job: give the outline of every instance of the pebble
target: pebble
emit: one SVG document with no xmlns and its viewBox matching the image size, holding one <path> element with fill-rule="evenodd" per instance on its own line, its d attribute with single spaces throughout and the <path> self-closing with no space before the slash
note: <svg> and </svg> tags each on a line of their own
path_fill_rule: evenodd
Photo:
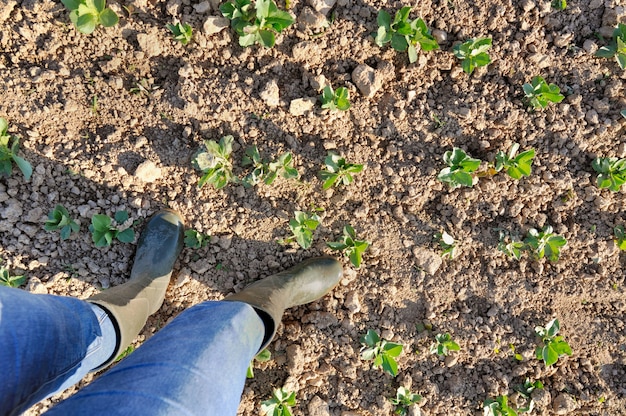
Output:
<svg viewBox="0 0 626 416">
<path fill-rule="evenodd" d="M 146 53 L 149 57 L 153 57 L 158 56 L 162 54 L 162 48 L 158 40 L 158 37 L 151 34 L 139 33 L 141 34 L 137 34 L 137 40 L 142 51 Z"/>
<path fill-rule="evenodd" d="M 28 282 L 26 287 L 26 291 L 36 294 L 47 294 L 48 292 L 46 286 L 42 283 L 40 279 L 36 277 L 31 277 Z"/>
<path fill-rule="evenodd" d="M 335 4 L 337 0 L 308 0 L 309 5 L 318 12 L 322 13 L 323 15 L 327 15 Z"/>
<path fill-rule="evenodd" d="M 357 66 L 352 73 L 352 80 L 363 95 L 369 98 L 373 97 L 382 86 L 382 81 L 376 74 L 375 70 L 367 65 L 363 64 Z"/>
<path fill-rule="evenodd" d="M 23 213 L 22 204 L 18 200 L 11 198 L 7 202 L 5 207 L 0 209 L 0 216 L 5 219 L 7 223 L 13 224 L 20 220 Z"/>
<path fill-rule="evenodd" d="M 433 275 L 441 266 L 443 262 L 441 256 L 434 252 L 425 248 L 421 247 L 415 247 L 413 250 L 413 254 L 415 258 L 417 264 L 428 274 Z"/>
<path fill-rule="evenodd" d="M 358 293 L 356 291 L 352 291 L 347 294 L 344 302 L 344 306 L 353 314 L 357 313 L 361 311 L 361 305 Z"/>
<path fill-rule="evenodd" d="M 590 124 L 595 125 L 599 123 L 599 117 L 597 111 L 593 109 L 590 110 L 585 113 L 585 120 Z"/>
<path fill-rule="evenodd" d="M 153 161 L 147 160 L 140 164 L 137 168 L 135 172 L 135 176 L 142 181 L 148 183 L 154 182 L 162 177 L 162 171 Z"/>
<path fill-rule="evenodd" d="M 555 398 L 552 404 L 553 409 L 556 415 L 568 415 L 572 414 L 577 409 L 577 405 L 573 398 L 569 394 L 562 393 Z"/>
<path fill-rule="evenodd" d="M 330 416 L 330 411 L 328 403 L 323 400 L 318 396 L 314 396 L 309 402 L 307 406 L 309 416 Z"/>
<path fill-rule="evenodd" d="M 198 4 L 192 6 L 196 12 L 196 13 L 203 14 L 211 10 L 211 4 L 207 1 L 205 1 Z"/>
<path fill-rule="evenodd" d="M 432 31 L 432 35 L 436 40 L 438 44 L 442 44 L 447 42 L 448 36 L 447 32 L 442 30 L 440 30 L 436 29 Z"/>
<path fill-rule="evenodd" d="M 307 97 L 303 98 L 296 99 L 291 101 L 289 110 L 292 115 L 297 116 L 301 116 L 313 110 L 314 107 L 317 100 L 315 97 Z"/>
<path fill-rule="evenodd" d="M 227 250 L 231 247 L 232 243 L 232 235 L 224 235 L 219 238 L 218 244 L 222 249 Z"/>
<path fill-rule="evenodd" d="M 223 17 L 215 16 L 209 16 L 205 21 L 203 25 L 203 30 L 206 35 L 212 35 L 220 32 L 228 27 L 230 23 L 228 19 Z"/>
<path fill-rule="evenodd" d="M 277 82 L 274 80 L 270 80 L 260 92 L 259 95 L 262 100 L 270 107 L 276 107 L 280 104 L 279 89 Z"/>
</svg>

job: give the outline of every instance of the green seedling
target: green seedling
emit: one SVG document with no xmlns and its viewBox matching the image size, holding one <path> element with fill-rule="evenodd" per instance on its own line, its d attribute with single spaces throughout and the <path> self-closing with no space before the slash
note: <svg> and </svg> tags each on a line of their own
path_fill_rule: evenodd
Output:
<svg viewBox="0 0 626 416">
<path fill-rule="evenodd" d="M 228 2 L 221 5 L 220 10 L 223 16 L 231 20 L 231 26 L 239 36 L 239 42 L 240 46 L 245 47 L 258 43 L 267 48 L 273 47 L 275 43 L 275 33 L 280 33 L 294 22 L 293 17 L 287 12 L 278 9 L 276 3 L 272 0 L 257 0 L 254 7 L 250 0 L 234 0 L 234 2 Z"/>
<path fill-rule="evenodd" d="M 271 353 L 268 349 L 264 349 L 258 353 L 250 363 L 247 370 L 246 377 L 247 378 L 249 379 L 254 378 L 254 361 L 265 362 L 269 361 L 271 358 Z"/>
<path fill-rule="evenodd" d="M 325 168 L 320 172 L 320 176 L 323 181 L 323 189 L 326 190 L 333 186 L 339 186 L 340 184 L 347 185 L 351 184 L 354 180 L 352 175 L 361 172 L 363 169 L 363 165 L 359 164 L 351 164 L 346 162 L 344 158 L 330 151 L 324 161 L 325 163 Z"/>
<path fill-rule="evenodd" d="M 5 266 L 0 266 L 0 286 L 4 286 L 16 288 L 22 285 L 26 282 L 26 276 L 22 275 L 16 276 L 10 274 L 9 269 L 4 267 Z"/>
<path fill-rule="evenodd" d="M 70 215 L 66 208 L 61 205 L 57 205 L 49 214 L 44 226 L 45 230 L 50 231 L 61 230 L 60 233 L 61 240 L 67 240 L 70 236 L 71 232 L 79 232 L 80 227 L 70 216 Z"/>
<path fill-rule="evenodd" d="M 532 78 L 531 83 L 527 83 L 523 84 L 523 90 L 529 105 L 536 109 L 544 109 L 550 102 L 555 103 L 559 103 L 565 98 L 560 92 L 560 88 L 554 84 L 548 84 L 542 76 L 536 76 Z"/>
<path fill-rule="evenodd" d="M 455 239 L 445 231 L 440 233 L 436 233 L 434 237 L 439 243 L 442 249 L 443 249 L 442 258 L 451 260 L 455 258 L 458 250 L 456 246 L 457 243 Z"/>
<path fill-rule="evenodd" d="M 355 268 L 359 269 L 362 261 L 362 255 L 369 246 L 369 242 L 365 240 L 358 240 L 354 228 L 347 224 L 343 229 L 343 235 L 339 241 L 326 243 L 333 250 L 339 250 L 349 257 L 351 263 Z"/>
<path fill-rule="evenodd" d="M 620 225 L 615 227 L 614 228 L 615 243 L 618 248 L 623 251 L 626 251 L 626 232 L 624 226 Z"/>
<path fill-rule="evenodd" d="M 534 382 L 530 382 L 530 378 L 526 378 L 524 384 L 515 386 L 514 388 L 522 397 L 526 399 L 527 403 L 525 407 L 520 408 L 519 411 L 524 413 L 531 412 L 534 408 L 534 402 L 531 398 L 532 392 L 536 389 L 543 389 L 544 387 L 543 383 L 538 380 Z"/>
<path fill-rule="evenodd" d="M 390 42 L 393 49 L 402 52 L 408 50 L 409 62 L 413 63 L 417 61 L 418 44 L 420 50 L 429 51 L 438 49 L 439 45 L 422 19 L 409 20 L 409 15 L 412 7 L 406 6 L 396 12 L 393 22 L 389 13 L 383 10 L 380 10 L 377 17 L 378 28 L 377 32 L 371 35 L 375 38 L 375 42 L 380 48 Z"/>
<path fill-rule="evenodd" d="M 430 354 L 436 354 L 440 356 L 445 356 L 449 355 L 453 351 L 460 351 L 460 345 L 454 341 L 449 333 L 444 334 L 437 334 L 435 337 L 436 342 L 431 345 L 430 350 Z"/>
<path fill-rule="evenodd" d="M 80 33 L 91 34 L 99 24 L 105 27 L 112 27 L 118 23 L 119 18 L 115 12 L 106 6 L 106 0 L 61 0 L 67 9 L 70 10 L 70 19 Z"/>
<path fill-rule="evenodd" d="M 562 336 L 557 336 L 560 329 L 560 325 L 558 319 L 555 318 L 549 322 L 545 327 L 537 326 L 535 329 L 536 334 L 541 338 L 543 345 L 536 348 L 535 354 L 537 359 L 544 361 L 546 367 L 549 367 L 557 362 L 559 358 L 564 355 L 571 355 L 572 351 L 568 343 L 564 341 Z"/>
<path fill-rule="evenodd" d="M 606 58 L 616 58 L 617 62 L 621 69 L 626 69 L 626 24 L 622 23 L 619 23 L 617 28 L 614 29 L 612 41 L 608 45 L 601 48 L 596 52 L 595 56 Z"/>
<path fill-rule="evenodd" d="M 295 218 L 289 221 L 289 226 L 292 232 L 293 236 L 280 241 L 280 242 L 284 244 L 296 241 L 303 249 L 307 249 L 311 247 L 314 232 L 321 223 L 321 219 L 317 214 L 299 211 L 294 211 Z"/>
<path fill-rule="evenodd" d="M 505 395 L 499 396 L 494 400 L 490 399 L 485 400 L 483 404 L 484 416 L 517 416 L 518 414 L 516 410 L 508 405 L 508 397 Z"/>
<path fill-rule="evenodd" d="M 17 155 L 19 148 L 19 139 L 13 136 L 8 133 L 8 121 L 4 118 L 0 117 L 0 176 L 9 177 L 12 173 L 12 164 L 15 163 L 22 173 L 26 181 L 29 181 L 33 171 L 30 163 Z"/>
<path fill-rule="evenodd" d="M 516 353 L 515 347 L 513 344 L 509 344 L 509 348 L 513 354 L 514 358 L 518 361 L 523 361 L 523 356 L 521 355 L 522 354 Z"/>
<path fill-rule="evenodd" d="M 270 162 L 262 160 L 257 147 L 251 145 L 246 151 L 242 161 L 242 166 L 252 166 L 253 170 L 241 181 L 247 187 L 256 185 L 261 182 L 263 182 L 268 185 L 272 184 L 279 174 L 286 179 L 298 178 L 299 174 L 296 168 L 293 167 L 293 158 L 290 152 L 282 154 L 276 161 Z"/>
<path fill-rule="evenodd" d="M 134 352 L 135 348 L 133 345 L 129 345 L 123 352 L 122 351 L 118 357 L 117 356 L 114 362 L 118 362 L 120 361 L 129 355 L 133 352 Z"/>
<path fill-rule="evenodd" d="M 525 243 L 521 241 L 514 240 L 509 234 L 509 233 L 503 230 L 500 230 L 499 235 L 499 241 L 497 249 L 502 252 L 508 256 L 517 260 L 521 259 L 522 252 L 526 247 Z"/>
<path fill-rule="evenodd" d="M 623 118 L 626 118 L 626 109 L 622 109 L 624 110 L 621 110 L 620 114 L 621 114 Z"/>
<path fill-rule="evenodd" d="M 273 394 L 271 399 L 262 402 L 261 411 L 268 416 L 292 416 L 291 410 L 296 404 L 295 392 L 288 392 L 283 388 L 278 389 L 274 389 Z"/>
<path fill-rule="evenodd" d="M 370 329 L 360 339 L 361 344 L 363 345 L 361 349 L 361 359 L 368 361 L 373 360 L 373 368 L 377 368 L 382 367 L 382 369 L 390 374 L 394 377 L 398 374 L 398 366 L 395 358 L 401 354 L 403 347 L 401 344 L 396 344 L 380 338 L 376 332 L 376 331 Z"/>
<path fill-rule="evenodd" d="M 184 45 L 187 45 L 192 39 L 192 26 L 186 23 L 179 22 L 175 24 L 167 24 L 166 27 L 170 30 L 172 34 L 174 39 Z"/>
<path fill-rule="evenodd" d="M 437 178 L 441 181 L 450 185 L 453 189 L 460 186 L 473 187 L 473 178 L 472 173 L 478 169 L 481 163 L 481 160 L 472 158 L 461 149 L 456 147 L 451 151 L 447 151 L 444 153 L 443 160 L 449 166 L 441 170 Z"/>
<path fill-rule="evenodd" d="M 203 173 L 198 183 L 198 188 L 201 188 L 207 182 L 213 185 L 216 189 L 220 189 L 226 186 L 228 182 L 237 182 L 232 172 L 232 165 L 230 158 L 232 151 L 233 136 L 229 135 L 221 138 L 219 144 L 215 141 L 209 140 L 204 141 L 205 150 L 200 150 L 192 160 L 192 165 Z"/>
<path fill-rule="evenodd" d="M 394 414 L 401 416 L 406 416 L 409 412 L 409 407 L 421 401 L 422 397 L 421 395 L 412 392 L 408 389 L 400 385 L 397 390 L 396 397 L 389 399 L 392 404 L 396 407 Z"/>
<path fill-rule="evenodd" d="M 597 186 L 600 188 L 609 188 L 611 191 L 618 192 L 623 184 L 626 183 L 626 158 L 620 159 L 612 157 L 607 158 L 597 158 L 593 160 L 592 165 L 593 169 L 598 173 L 597 180 Z"/>
<path fill-rule="evenodd" d="M 529 176 L 531 173 L 531 169 L 535 152 L 532 148 L 517 155 L 519 148 L 519 143 L 514 143 L 509 150 L 508 154 L 500 150 L 496 155 L 495 171 L 499 172 L 504 169 L 509 176 L 514 179 L 519 179 L 523 176 Z"/>
<path fill-rule="evenodd" d="M 338 109 L 344 111 L 350 109 L 349 93 L 348 89 L 344 87 L 340 87 L 333 91 L 332 86 L 326 85 L 323 90 L 322 95 L 319 97 L 322 103 L 322 108 L 332 110 L 336 110 Z"/>
<path fill-rule="evenodd" d="M 566 0 L 553 0 L 551 4 L 554 9 L 559 10 L 564 10 L 567 8 L 567 4 Z"/>
<path fill-rule="evenodd" d="M 133 241 L 135 237 L 134 230 L 129 227 L 120 231 L 119 227 L 129 219 L 127 211 L 119 211 L 115 213 L 114 219 L 118 226 L 112 225 L 113 220 L 107 215 L 96 214 L 92 217 L 89 229 L 92 234 L 92 239 L 96 247 L 102 247 L 109 246 L 114 239 L 124 243 L 129 243 Z"/>
<path fill-rule="evenodd" d="M 550 261 L 557 262 L 560 256 L 560 249 L 567 244 L 567 240 L 563 237 L 553 233 L 553 228 L 548 225 L 541 232 L 533 228 L 529 229 L 528 234 L 524 241 L 528 247 L 534 254 L 537 259 L 542 259 L 545 255 Z"/>
<path fill-rule="evenodd" d="M 475 68 L 486 66 L 492 61 L 487 51 L 492 47 L 492 38 L 477 38 L 475 39 L 470 39 L 461 44 L 457 44 L 453 49 L 453 53 L 457 58 L 462 60 L 461 64 L 464 72 L 471 74 Z"/>
<path fill-rule="evenodd" d="M 205 247 L 209 244 L 210 240 L 210 235 L 201 233 L 193 229 L 189 229 L 184 232 L 184 243 L 186 247 L 194 249 L 199 249 Z"/>
</svg>

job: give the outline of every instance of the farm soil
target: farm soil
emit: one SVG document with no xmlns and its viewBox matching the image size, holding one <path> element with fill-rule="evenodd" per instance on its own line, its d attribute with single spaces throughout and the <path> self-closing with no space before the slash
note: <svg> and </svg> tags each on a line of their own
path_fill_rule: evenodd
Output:
<svg viewBox="0 0 626 416">
<path fill-rule="evenodd" d="M 347 223 L 372 243 L 358 271 L 344 258 L 345 278 L 332 293 L 316 303 L 288 310 L 270 349 L 273 359 L 256 367 L 255 378 L 246 382 L 239 414 L 256 415 L 273 388 L 284 386 L 297 392 L 296 415 L 390 415 L 394 411 L 388 399 L 403 385 L 424 396 L 416 415 L 481 414 L 483 400 L 505 394 L 520 402 L 512 388 L 528 378 L 544 382 L 534 414 L 626 415 L 625 255 L 612 242 L 613 226 L 625 223 L 625 191 L 598 190 L 590 161 L 599 156 L 626 157 L 624 74 L 614 61 L 592 56 L 619 21 L 626 22 L 622 0 L 570 0 L 565 11 L 552 10 L 549 1 L 426 0 L 415 3 L 411 17 L 421 16 L 437 35 L 442 49 L 420 54 L 417 63 L 409 64 L 406 54 L 372 43 L 379 8 L 393 13 L 405 4 L 395 1 L 329 0 L 331 25 L 304 0 L 293 0 L 289 7 L 298 22 L 282 33 L 273 49 L 239 47 L 234 32 L 210 24 L 220 2 L 136 0 L 109 4 L 121 17 L 119 25 L 84 36 L 74 29 L 60 1 L 5 0 L 0 5 L 0 115 L 9 119 L 11 133 L 21 137 L 21 154 L 34 165 L 33 179 L 26 183 L 19 172 L 0 180 L 1 256 L 6 267 L 29 278 L 24 290 L 84 298 L 128 279 L 135 245 L 116 242 L 109 248 L 95 248 L 87 229 L 92 215 L 125 209 L 139 223 L 164 206 L 178 210 L 189 227 L 213 236 L 208 247 L 182 252 L 162 309 L 151 317 L 134 344 L 138 346 L 185 309 L 204 300 L 218 300 L 260 278 L 317 255 L 332 254 L 324 242 L 336 240 Z M 235 173 L 243 174 L 239 163 L 246 147 L 255 144 L 266 158 L 292 151 L 301 181 L 278 179 L 274 185 L 248 188 L 233 183 L 222 190 L 195 187 L 199 176 L 189 163 L 205 139 L 216 140 L 229 133 L 235 137 Z M 537 152 L 531 176 L 516 182 L 502 174 L 483 178 L 472 188 L 450 189 L 436 179 L 444 152 L 457 145 L 481 160 L 489 161 L 516 142 Z M 522 237 L 529 229 L 548 225 L 568 239 L 559 261 L 508 258 L 496 249 L 500 228 Z M 359 359 L 360 338 L 369 328 L 404 346 L 395 379 Z M 548 369 L 534 357 L 534 328 L 557 316 L 574 353 Z M 317 175 L 329 150 L 341 153 L 350 162 L 367 166 L 351 186 L 323 191 Z M 467 76 L 451 53 L 454 42 L 480 36 L 492 36 L 491 64 Z M 313 247 L 307 250 L 275 242 L 289 234 L 288 221 L 295 211 L 315 208 L 323 208 Z M 533 113 L 524 104 L 522 86 L 537 74 L 558 85 L 567 97 L 559 104 Z M 349 88 L 352 106 L 348 112 L 332 112 L 292 100 L 318 96 L 325 82 Z M 42 223 L 55 204 L 62 204 L 81 222 L 81 232 L 62 242 L 58 233 L 44 231 Z M 461 351 L 443 359 L 428 353 L 435 334 L 447 332 L 461 345 Z M 179 20 L 193 25 L 194 42 L 186 47 L 174 41 L 164 25 Z M 445 230 L 459 242 L 457 258 L 442 262 L 434 234 Z M 28 410 L 36 416 L 94 379 L 89 375 L 77 386 Z M 357 88 L 352 72 L 360 65 L 368 65 L 373 76 L 369 91 Z M 524 359 L 515 360 L 510 344 Z"/>
</svg>

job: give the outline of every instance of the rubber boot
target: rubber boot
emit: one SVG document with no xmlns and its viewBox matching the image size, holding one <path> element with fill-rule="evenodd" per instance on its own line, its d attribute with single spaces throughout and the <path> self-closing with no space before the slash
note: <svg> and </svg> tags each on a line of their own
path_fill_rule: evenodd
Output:
<svg viewBox="0 0 626 416">
<path fill-rule="evenodd" d="M 341 263 L 332 257 L 320 257 L 307 260 L 287 270 L 258 281 L 248 286 L 241 292 L 227 296 L 223 301 L 237 301 L 244 302 L 255 308 L 265 325 L 265 335 L 259 351 L 263 350 L 273 339 L 284 312 L 288 308 L 312 302 L 322 297 L 335 287 L 342 277 L 343 273 Z"/>
<path fill-rule="evenodd" d="M 182 249 L 184 237 L 184 224 L 176 212 L 169 210 L 163 210 L 154 215 L 149 221 L 138 240 L 135 257 L 129 280 L 125 283 L 103 291 L 86 300 L 101 307 L 107 311 L 118 331 L 118 343 L 112 356 L 97 369 L 104 368 L 114 360 L 133 340 L 139 333 L 146 323 L 148 316 L 157 311 L 162 305 L 172 273 L 173 266 Z"/>
</svg>

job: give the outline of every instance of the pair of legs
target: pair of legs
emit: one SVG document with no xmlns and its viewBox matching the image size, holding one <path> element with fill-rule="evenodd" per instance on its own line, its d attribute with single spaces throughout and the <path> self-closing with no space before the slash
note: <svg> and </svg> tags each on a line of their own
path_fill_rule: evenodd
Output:
<svg viewBox="0 0 626 416">
<path fill-rule="evenodd" d="M 307 261 L 291 269 L 257 282 L 242 291 L 219 302 L 204 302 L 183 312 L 120 363 L 74 395 L 51 409 L 47 414 L 57 415 L 166 415 L 235 415 L 243 389 L 247 365 L 259 350 L 270 342 L 285 308 L 310 302 L 326 294 L 341 278 L 341 267 L 335 259 L 320 258 Z M 176 213 L 166 211 L 158 214 L 149 222 L 139 242 L 131 276 L 127 283 L 103 292 L 85 301 L 67 297 L 29 294 L 20 290 L 0 287 L 0 373 L 5 376 L 0 386 L 0 415 L 17 415 L 39 401 L 63 390 L 80 380 L 87 372 L 105 367 L 127 346 L 143 327 L 148 316 L 160 307 L 171 275 L 171 268 L 180 251 L 183 226 Z"/>
</svg>

